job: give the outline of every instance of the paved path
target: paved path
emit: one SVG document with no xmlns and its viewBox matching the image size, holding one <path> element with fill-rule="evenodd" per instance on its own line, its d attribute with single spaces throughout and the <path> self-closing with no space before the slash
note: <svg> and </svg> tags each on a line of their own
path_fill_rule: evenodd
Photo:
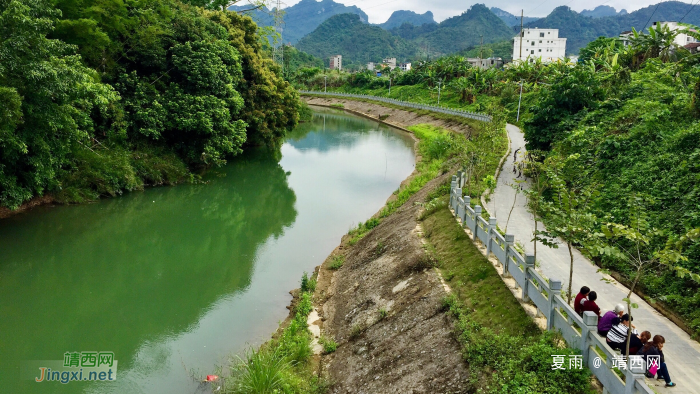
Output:
<svg viewBox="0 0 700 394">
<path fill-rule="evenodd" d="M 666 389 L 663 384 L 649 381 L 650 386 L 658 392 L 691 393 L 700 393 L 700 344 L 637 296 L 633 295 L 633 302 L 639 303 L 639 308 L 633 311 L 634 323 L 639 331 L 648 330 L 654 335 L 661 334 L 667 339 L 663 350 L 672 380 L 679 385 L 674 388 Z M 628 289 L 607 275 L 597 272 L 598 267 L 580 254 L 579 250 L 574 250 L 574 274 L 572 290 L 575 294 L 585 284 L 598 293 L 598 304 L 603 311 L 610 310 L 626 296 Z M 525 141 L 522 133 L 516 126 L 506 125 L 511 142 L 511 152 L 498 178 L 498 185 L 487 208 L 491 213 L 495 212 L 500 228 L 505 229 L 508 215 L 514 200 L 515 190 L 508 185 L 515 184 L 517 174 L 513 174 L 513 153 L 519 148 L 518 161 L 522 160 L 525 149 Z M 559 248 L 553 249 L 540 245 L 536 248 L 540 271 L 549 278 L 562 281 L 562 295 L 568 287 L 569 265 L 570 259 L 567 247 L 563 243 Z M 518 194 L 516 203 L 507 226 L 507 232 L 515 235 L 515 241 L 524 244 L 526 253 L 532 253 L 534 225 L 533 215 L 525 207 L 526 199 L 523 194 Z"/>
</svg>

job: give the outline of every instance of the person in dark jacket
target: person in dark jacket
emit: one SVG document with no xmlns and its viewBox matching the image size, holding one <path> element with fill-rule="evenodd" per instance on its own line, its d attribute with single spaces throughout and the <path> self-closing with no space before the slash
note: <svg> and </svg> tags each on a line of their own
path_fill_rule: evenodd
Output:
<svg viewBox="0 0 700 394">
<path fill-rule="evenodd" d="M 664 355 L 662 351 L 665 342 L 665 338 L 660 335 L 655 335 L 651 341 L 646 343 L 642 349 L 637 354 L 643 357 L 647 368 L 647 376 L 651 375 L 650 370 L 653 365 L 650 365 L 649 359 L 653 357 L 658 357 L 658 363 L 656 371 L 656 375 L 657 379 L 664 379 L 666 383 L 666 387 L 675 387 L 676 385 L 671 379 L 665 361 Z"/>
<path fill-rule="evenodd" d="M 590 288 L 586 286 L 583 286 L 580 290 L 580 291 L 575 298 L 574 303 L 574 309 L 576 313 L 580 316 L 583 314 L 582 310 L 582 306 L 584 301 L 587 300 L 587 297 L 590 292 Z"/>
<path fill-rule="evenodd" d="M 595 302 L 596 299 L 597 301 L 597 294 L 595 291 L 591 291 L 588 295 L 588 300 L 584 301 L 582 305 L 581 314 L 586 311 L 590 311 L 594 312 L 600 319 L 600 309 Z"/>
</svg>

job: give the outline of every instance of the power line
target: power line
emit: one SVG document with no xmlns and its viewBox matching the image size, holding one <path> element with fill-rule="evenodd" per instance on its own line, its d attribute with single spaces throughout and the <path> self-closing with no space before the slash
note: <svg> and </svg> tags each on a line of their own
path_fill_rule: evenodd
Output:
<svg viewBox="0 0 700 394">
<path fill-rule="evenodd" d="M 661 3 L 658 3 L 654 10 L 650 16 L 648 20 L 641 31 L 642 33 L 646 27 L 651 20 L 656 11 Z"/>
<path fill-rule="evenodd" d="M 681 23 L 690 12 L 697 3 L 693 4 L 694 0 L 691 0 L 691 6 L 684 16 L 682 17 L 678 23 Z"/>
</svg>

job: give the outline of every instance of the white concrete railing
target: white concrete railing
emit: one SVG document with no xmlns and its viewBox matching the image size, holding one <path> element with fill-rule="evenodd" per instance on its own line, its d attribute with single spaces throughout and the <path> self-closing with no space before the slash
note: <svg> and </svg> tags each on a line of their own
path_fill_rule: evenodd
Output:
<svg viewBox="0 0 700 394">
<path fill-rule="evenodd" d="M 513 278 L 521 290 L 522 299 L 533 304 L 547 320 L 546 330 L 559 331 L 569 346 L 582 352 L 583 365 L 587 366 L 603 385 L 607 393 L 616 394 L 655 393 L 645 382 L 644 375 L 645 367 L 631 366 L 624 371 L 625 377 L 624 382 L 613 368 L 613 359 L 621 353 L 609 347 L 604 339 L 597 332 L 598 316 L 590 311 L 585 312 L 583 317 L 579 316 L 561 295 L 561 281 L 543 278 L 534 268 L 534 255 L 527 254 L 523 257 L 514 247 L 514 236 L 510 234 L 501 235 L 496 228 L 496 218 L 491 218 L 487 221 L 481 216 L 482 208 L 478 205 L 472 208 L 469 196 L 463 196 L 462 190 L 465 180 L 464 172 L 460 171 L 452 179 L 449 205 L 464 227 L 470 229 L 475 241 L 480 240 L 486 247 L 488 256 L 492 253 L 502 265 L 504 276 Z"/>
<path fill-rule="evenodd" d="M 319 96 L 331 96 L 355 98 L 364 99 L 383 102 L 410 108 L 427 110 L 440 113 L 478 120 L 480 121 L 491 122 L 492 117 L 488 115 L 470 112 L 458 109 L 454 109 L 438 106 L 420 104 L 399 100 L 378 96 L 358 94 L 354 94 L 335 92 L 324 92 L 300 90 L 300 94 L 305 94 Z"/>
</svg>

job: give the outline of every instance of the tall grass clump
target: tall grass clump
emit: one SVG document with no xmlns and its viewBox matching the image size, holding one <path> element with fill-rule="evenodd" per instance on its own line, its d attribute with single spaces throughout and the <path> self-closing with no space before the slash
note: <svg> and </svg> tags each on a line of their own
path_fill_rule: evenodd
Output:
<svg viewBox="0 0 700 394">
<path fill-rule="evenodd" d="M 315 287 L 315 280 L 310 278 L 305 272 L 302 281 L 302 290 L 298 301 L 295 307 L 295 314 L 288 326 L 275 338 L 256 350 L 250 350 L 243 359 L 238 356 L 236 364 L 231 368 L 231 378 L 226 380 L 222 392 L 229 394 L 263 394 L 282 393 L 319 394 L 324 392 L 325 382 L 314 375 L 310 364 L 312 353 L 311 346 L 312 336 L 307 327 L 307 319 L 309 314 L 313 309 L 311 287 Z"/>
</svg>

